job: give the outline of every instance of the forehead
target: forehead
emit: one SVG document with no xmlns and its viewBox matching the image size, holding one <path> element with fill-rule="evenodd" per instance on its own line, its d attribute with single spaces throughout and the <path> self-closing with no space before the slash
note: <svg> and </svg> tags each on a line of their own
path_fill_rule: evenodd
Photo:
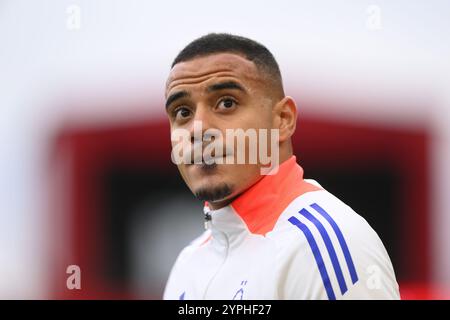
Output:
<svg viewBox="0 0 450 320">
<path fill-rule="evenodd" d="M 172 89 L 187 85 L 192 85 L 201 84 L 215 78 L 226 77 L 234 78 L 245 85 L 249 85 L 262 83 L 262 76 L 254 63 L 237 54 L 231 53 L 220 53 L 200 57 L 187 61 L 176 64 L 172 69 L 169 75 L 166 85 L 166 96 Z"/>
</svg>

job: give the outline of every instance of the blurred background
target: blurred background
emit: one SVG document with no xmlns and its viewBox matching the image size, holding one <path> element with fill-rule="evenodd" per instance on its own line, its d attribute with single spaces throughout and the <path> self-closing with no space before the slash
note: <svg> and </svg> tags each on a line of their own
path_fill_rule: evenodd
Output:
<svg viewBox="0 0 450 320">
<path fill-rule="evenodd" d="M 193 198 L 170 160 L 170 141 L 168 124 L 164 110 L 164 86 L 173 57 L 190 41 L 209 32 L 229 32 L 249 37 L 267 46 L 279 61 L 287 94 L 295 97 L 299 108 L 299 121 L 294 143 L 298 162 L 304 167 L 306 178 L 313 178 L 352 207 L 370 223 L 381 237 L 392 259 L 403 299 L 450 299 L 450 293 L 450 42 L 450 2 L 446 1 L 261 1 L 138 1 L 122 0 L 48 1 L 2 0 L 0 4 L 0 299 L 131 298 L 160 299 L 171 267 L 180 250 L 203 230 L 202 204 Z M 81 290 L 69 290 L 66 285 L 69 265 L 78 265 L 81 271 Z"/>
</svg>

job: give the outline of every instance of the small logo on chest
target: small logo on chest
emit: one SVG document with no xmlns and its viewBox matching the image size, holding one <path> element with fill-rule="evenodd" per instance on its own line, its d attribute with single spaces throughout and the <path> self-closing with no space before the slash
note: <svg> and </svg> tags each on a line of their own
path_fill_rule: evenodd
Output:
<svg viewBox="0 0 450 320">
<path fill-rule="evenodd" d="M 247 280 L 243 280 L 242 282 L 241 280 L 241 287 L 235 294 L 233 298 L 233 300 L 243 300 L 244 292 L 244 287 L 247 283 Z"/>
</svg>

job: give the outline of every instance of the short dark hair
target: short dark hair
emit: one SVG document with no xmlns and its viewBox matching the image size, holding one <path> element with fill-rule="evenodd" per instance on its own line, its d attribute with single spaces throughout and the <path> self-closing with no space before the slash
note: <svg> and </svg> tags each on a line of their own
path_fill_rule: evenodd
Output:
<svg viewBox="0 0 450 320">
<path fill-rule="evenodd" d="M 177 63 L 191 60 L 198 57 L 219 53 L 235 53 L 241 55 L 256 65 L 258 69 L 266 73 L 279 85 L 282 91 L 282 79 L 280 70 L 277 62 L 271 52 L 263 45 L 251 39 L 245 37 L 224 33 L 210 33 L 194 40 L 178 53 L 171 66 L 172 69 Z"/>
</svg>

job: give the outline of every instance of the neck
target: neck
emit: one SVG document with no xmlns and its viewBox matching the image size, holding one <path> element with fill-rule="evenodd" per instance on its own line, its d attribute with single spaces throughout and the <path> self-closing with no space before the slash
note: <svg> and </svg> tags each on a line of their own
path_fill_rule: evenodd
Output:
<svg viewBox="0 0 450 320">
<path fill-rule="evenodd" d="M 236 195 L 233 195 L 229 198 L 217 201 L 212 202 L 208 202 L 209 207 L 213 210 L 217 210 L 222 208 L 228 205 L 234 201 L 240 194 Z M 280 145 L 279 163 L 278 161 L 279 165 L 280 165 L 287 160 L 293 155 L 292 150 L 292 148 L 281 148 L 281 146 Z M 264 176 L 260 176 L 257 180 L 258 181 Z M 242 191 L 245 192 L 246 190 Z"/>
</svg>

